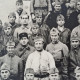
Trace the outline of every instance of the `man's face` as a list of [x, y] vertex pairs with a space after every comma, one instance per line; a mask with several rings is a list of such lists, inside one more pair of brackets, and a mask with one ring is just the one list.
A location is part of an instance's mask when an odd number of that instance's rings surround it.
[[71, 41], [71, 45], [74, 49], [75, 48], [79, 47], [79, 43], [80, 45], [79, 40], [73, 40]]
[[37, 24], [38, 23], [42, 23], [42, 16], [37, 16], [36, 19]]
[[43, 50], [43, 41], [36, 41], [35, 43], [35, 47], [37, 51], [39, 51]]
[[28, 24], [29, 21], [28, 16], [29, 15], [22, 15], [21, 20], [21, 24], [24, 24], [22, 25]]
[[80, 11], [80, 2], [77, 2], [77, 7], [76, 5], [77, 9], [78, 10]]
[[11, 27], [8, 27], [4, 28], [4, 31], [6, 35], [10, 35], [12, 30], [12, 28]]
[[10, 74], [11, 73], [7, 70], [1, 70], [1, 77], [3, 80], [7, 80], [9, 78]]
[[35, 34], [37, 34], [39, 30], [39, 28], [37, 27], [33, 27], [32, 29], [32, 33]]
[[7, 50], [8, 54], [12, 56], [13, 54], [14, 56], [14, 46], [7, 46]]
[[59, 37], [60, 36], [56, 33], [52, 34], [51, 35], [51, 39], [53, 43], [56, 43], [58, 41]]
[[26, 80], [34, 80], [34, 74], [29, 73], [27, 74], [26, 75]]
[[27, 45], [28, 44], [28, 40], [27, 37], [22, 37], [20, 41], [20, 44], [23, 45]]
[[57, 4], [54, 6], [54, 10], [58, 12], [59, 11], [61, 10], [61, 5]]
[[50, 74], [49, 77], [50, 80], [59, 80], [59, 74], [57, 73], [53, 74]]
[[14, 23], [16, 19], [15, 17], [11, 16], [9, 16], [8, 19], [10, 23]]
[[23, 4], [19, 3], [17, 3], [16, 6], [17, 11], [20, 12], [23, 10]]
[[75, 78], [76, 76], [76, 80], [80, 80], [80, 73], [76, 73]]
[[63, 20], [65, 19], [59, 19], [57, 22], [58, 25], [60, 26], [64, 26], [65, 21]]

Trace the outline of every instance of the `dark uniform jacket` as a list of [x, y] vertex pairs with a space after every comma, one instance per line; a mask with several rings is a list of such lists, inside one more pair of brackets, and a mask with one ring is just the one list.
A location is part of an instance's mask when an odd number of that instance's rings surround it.
[[19, 58], [19, 57], [15, 55], [12, 57], [7, 54], [5, 56], [1, 57], [0, 58], [0, 67], [1, 65], [1, 64], [5, 63], [9, 65], [10, 65], [10, 73], [11, 71], [10, 79], [15, 80], [23, 80], [23, 66], [21, 58]]

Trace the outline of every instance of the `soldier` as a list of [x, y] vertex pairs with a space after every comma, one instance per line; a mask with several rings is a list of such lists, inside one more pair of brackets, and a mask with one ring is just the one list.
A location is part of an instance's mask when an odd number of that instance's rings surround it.
[[43, 14], [37, 14], [36, 17], [36, 22], [39, 26], [39, 28], [45, 32], [45, 36], [46, 36], [47, 43], [49, 43], [49, 41], [48, 37], [50, 32], [50, 28], [49, 27], [46, 23], [46, 17], [44, 21], [43, 19]]
[[15, 43], [14, 42], [10, 40], [10, 41], [7, 42], [6, 46], [7, 54], [5, 56], [1, 57], [0, 58], [0, 65], [4, 63], [8, 64], [10, 67], [10, 73], [11, 71], [10, 79], [15, 80], [23, 80], [23, 66], [21, 58], [19, 58], [19, 57], [15, 55], [15, 50], [14, 52], [15, 48]]
[[12, 29], [12, 36], [14, 32], [17, 27], [20, 27], [18, 26], [20, 25], [15, 22], [16, 18], [16, 14], [13, 12], [12, 12], [8, 15], [8, 19]]
[[60, 80], [59, 72], [57, 68], [53, 69], [51, 69], [49, 75], [50, 73], [49, 77], [49, 80]]
[[10, 24], [8, 23], [4, 23], [3, 29], [4, 31], [4, 43], [5, 47], [7, 43], [10, 39], [13, 39], [12, 33], [12, 29]]
[[30, 46], [28, 42], [29, 42], [28, 38], [28, 34], [26, 33], [23, 33], [19, 34], [19, 43], [16, 47], [17, 54], [16, 55], [18, 56], [23, 60], [24, 64], [23, 63], [25, 69], [25, 64], [27, 59], [30, 54], [31, 53], [35, 51], [35, 48], [31, 46]]
[[61, 14], [58, 15], [56, 20], [58, 25], [57, 28], [59, 32], [59, 40], [63, 43], [67, 45], [70, 50], [70, 37], [71, 33], [70, 29], [66, 28], [64, 24], [65, 24], [65, 19], [63, 15]]
[[77, 17], [77, 22], [78, 20], [79, 25], [72, 30], [71, 35], [75, 34], [73, 33], [78, 33], [79, 37], [80, 35], [80, 30], [79, 32], [80, 26], [80, 13]]
[[58, 68], [60, 75], [62, 78], [62, 80], [65, 80], [65, 77], [67, 79], [68, 78], [67, 74], [68, 76], [68, 69], [67, 71], [68, 63], [67, 59], [68, 57], [68, 53], [69, 51], [67, 46], [61, 42], [59, 40], [59, 32], [56, 28], [52, 28], [50, 32], [50, 36], [52, 41], [51, 43], [47, 45], [46, 50], [52, 54], [55, 60], [56, 66]]
[[47, 42], [47, 38], [45, 37], [47, 37], [44, 31], [40, 29], [39, 25], [37, 23], [33, 23], [32, 27], [31, 28], [32, 34], [29, 38], [29, 44], [32, 46], [34, 46], [34, 39], [37, 38], [35, 37], [40, 35], [43, 36], [44, 40], [44, 49], [46, 46]]
[[27, 36], [30, 36], [32, 34], [30, 30], [31, 28], [28, 23], [29, 19], [29, 15], [27, 13], [23, 12], [21, 16], [19, 17], [21, 17], [20, 22], [21, 22], [21, 26], [15, 29], [14, 34], [14, 38], [17, 42], [19, 39], [19, 34], [25, 32], [29, 35]]
[[67, 18], [66, 25], [71, 29], [69, 30], [73, 30], [75, 27], [79, 25], [77, 18], [77, 17], [80, 13], [80, 0], [76, 0], [76, 11], [74, 11], [70, 16], [68, 20]]
[[52, 12], [48, 17], [46, 22], [47, 24], [50, 28], [51, 30], [53, 26], [54, 27], [57, 27], [57, 24], [56, 19], [59, 14], [61, 14], [65, 16], [63, 17], [67, 17], [62, 13], [62, 9], [61, 4], [60, 2], [55, 2], [54, 7], [54, 11], [52, 11]]
[[8, 65], [9, 64], [3, 63], [0, 69], [1, 79], [2, 80], [10, 80], [10, 73], [11, 75], [10, 70], [10, 66]]
[[34, 19], [36, 15], [37, 14], [41, 13], [45, 16], [44, 17], [49, 13], [52, 11], [51, 0], [31, 0], [31, 6], [30, 7], [31, 11], [30, 9], [31, 13], [32, 19]]
[[23, 9], [23, 1], [21, 0], [17, 0], [16, 3], [16, 13], [15, 11], [16, 17], [16, 23], [20, 24], [20, 19], [19, 21], [20, 17], [21, 13], [22, 15]]
[[35, 45], [34, 43], [36, 50], [36, 51], [30, 54], [26, 62], [26, 65], [25, 70], [28, 68], [33, 68], [35, 75], [34, 73], [35, 79], [33, 80], [40, 80], [38, 79], [43, 80], [49, 80], [49, 71], [51, 68], [55, 68], [55, 63], [53, 58], [51, 54], [43, 49], [44, 41], [42, 37], [40, 36], [38, 37], [36, 37], [34, 41]]
[[80, 38], [78, 34], [77, 33], [73, 33], [71, 36], [71, 49], [69, 55], [70, 53], [69, 60], [69, 68], [70, 80], [74, 80], [75, 79], [74, 75], [74, 71], [78, 65], [80, 68]]
[[23, 76], [27, 79], [25, 80], [34, 80], [34, 70], [32, 68], [28, 68], [27, 70], [26, 68], [25, 76]]
[[77, 66], [74, 72], [75, 74], [75, 76], [76, 80], [80, 80], [80, 67]]

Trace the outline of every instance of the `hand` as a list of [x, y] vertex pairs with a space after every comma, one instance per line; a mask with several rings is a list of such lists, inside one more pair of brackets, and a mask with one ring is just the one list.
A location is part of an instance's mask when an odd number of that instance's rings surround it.
[[34, 20], [35, 19], [35, 15], [33, 13], [32, 15], [32, 19]]

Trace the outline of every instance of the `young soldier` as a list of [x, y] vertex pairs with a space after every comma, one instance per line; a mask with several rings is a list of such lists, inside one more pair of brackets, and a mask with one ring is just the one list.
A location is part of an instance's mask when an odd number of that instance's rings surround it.
[[[33, 75], [35, 75], [35, 79], [33, 80], [39, 80], [37, 79], [44, 80], [42, 79], [47, 80], [49, 80], [49, 71], [51, 68], [55, 68], [55, 63], [53, 58], [51, 54], [43, 49], [44, 41], [42, 37], [40, 35], [38, 38], [37, 36], [35, 40], [34, 41], [35, 45], [34, 43], [36, 50], [36, 51], [30, 54], [26, 62], [26, 65], [25, 70], [28, 68], [33, 68], [35, 74]], [[37, 65], [36, 66], [36, 64], [37, 64]]]
[[50, 73], [49, 77], [49, 80], [60, 80], [59, 72], [57, 68], [53, 69], [51, 69], [49, 75]]
[[73, 12], [70, 16], [66, 23], [66, 24], [70, 29], [71, 30], [75, 28], [75, 27], [79, 25], [77, 18], [77, 17], [80, 13], [80, 0], [76, 0], [76, 11]]
[[76, 80], [80, 80], [80, 67], [77, 66], [75, 70], [74, 71], [75, 76]]
[[15, 40], [19, 40], [19, 34], [25, 32], [29, 35], [27, 36], [30, 36], [32, 34], [30, 30], [31, 28], [28, 23], [29, 19], [29, 18], [28, 14], [24, 12], [25, 13], [21, 13], [23, 14], [19, 17], [21, 17], [20, 22], [21, 22], [21, 26], [15, 29], [14, 34], [14, 38]]
[[10, 24], [8, 23], [4, 23], [3, 29], [4, 31], [4, 43], [5, 47], [7, 43], [10, 39], [13, 39], [12, 33], [12, 29]]
[[16, 17], [16, 23], [20, 24], [20, 19], [19, 21], [20, 17], [21, 13], [22, 15], [23, 9], [23, 1], [21, 0], [17, 0], [16, 3], [16, 13], [15, 11]]
[[19, 58], [19, 57], [15, 55], [15, 50], [14, 52], [15, 48], [15, 43], [11, 40], [7, 42], [6, 46], [7, 54], [5, 56], [1, 57], [0, 58], [0, 65], [4, 63], [8, 64], [10, 67], [10, 73], [11, 71], [10, 79], [15, 80], [23, 80], [23, 64], [21, 58]]
[[80, 38], [78, 34], [77, 33], [73, 33], [71, 36], [71, 49], [69, 55], [70, 53], [69, 60], [69, 68], [70, 80], [74, 80], [74, 71], [78, 65], [79, 67], [80, 65]]
[[61, 14], [65, 15], [63, 14], [61, 8], [62, 10], [61, 3], [59, 2], [55, 2], [54, 7], [54, 11], [49, 15], [47, 19], [47, 23], [51, 30], [53, 26], [54, 27], [57, 27], [56, 19], [59, 14]]
[[32, 68], [27, 68], [29, 69], [26, 69], [25, 74], [24, 78], [25, 76], [25, 80], [34, 80], [34, 70]]
[[46, 18], [44, 21], [43, 19], [43, 14], [40, 14], [40, 13], [36, 15], [36, 22], [39, 26], [40, 29], [44, 31], [47, 42], [48, 44], [49, 42], [49, 41], [48, 37], [50, 32], [50, 28], [49, 27], [46, 23]]
[[[46, 50], [52, 54], [55, 60], [56, 66], [58, 69], [61, 76], [63, 80], [66, 78], [67, 79], [68, 78], [67, 74], [69, 73], [67, 73], [68, 61], [67, 63], [68, 53], [69, 51], [67, 46], [61, 42], [59, 40], [59, 32], [56, 28], [52, 28], [50, 32], [50, 36], [52, 41], [51, 43], [47, 45]], [[64, 78], [63, 76], [64, 74]], [[66, 77], [65, 78], [65, 76], [66, 76]]]
[[30, 53], [34, 52], [36, 50], [31, 46], [29, 45], [28, 34], [26, 33], [23, 33], [19, 34], [19, 43], [16, 48], [17, 54], [15, 55], [19, 56], [23, 61], [24, 63], [24, 67], [25, 69], [25, 64], [28, 57]]
[[49, 13], [52, 11], [51, 2], [50, 0], [31, 0], [31, 7], [30, 5], [32, 19], [34, 19], [36, 15], [37, 14], [41, 13], [45, 16], [44, 17]]
[[58, 27], [57, 28], [59, 32], [59, 40], [63, 43], [67, 45], [70, 50], [70, 37], [71, 33], [70, 29], [66, 28], [64, 24], [65, 24], [65, 19], [63, 15], [61, 14], [60, 13], [57, 17], [56, 22], [57, 20]]
[[80, 28], [80, 13], [77, 17], [77, 22], [78, 20], [79, 25], [72, 30], [71, 35], [75, 34], [73, 33], [78, 33], [79, 37], [80, 35], [80, 30], [79, 32]]
[[34, 39], [38, 36], [40, 35], [43, 36], [44, 40], [44, 49], [46, 47], [47, 41], [46, 35], [44, 31], [40, 29], [39, 25], [37, 23], [33, 23], [32, 27], [31, 28], [32, 34], [29, 38], [29, 44], [32, 46], [34, 46]]
[[20, 25], [15, 22], [16, 18], [16, 14], [13, 12], [8, 15], [8, 19], [12, 29], [12, 36], [14, 32], [17, 27], [20, 27], [18, 26]]
[[4, 63], [3, 63], [0, 69], [1, 80], [10, 80], [10, 66], [8, 64]]

